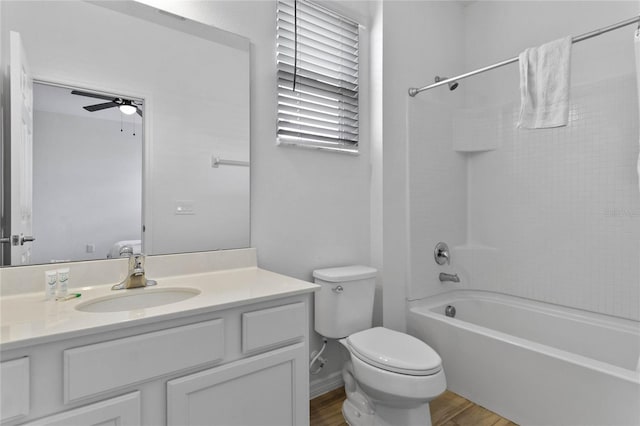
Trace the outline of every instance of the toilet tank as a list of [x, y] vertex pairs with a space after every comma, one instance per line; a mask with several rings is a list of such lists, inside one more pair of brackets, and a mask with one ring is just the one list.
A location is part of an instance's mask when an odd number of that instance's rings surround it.
[[315, 293], [315, 330], [324, 337], [331, 338], [343, 338], [356, 332], [371, 328], [375, 288], [376, 269], [366, 266], [357, 265], [315, 270], [313, 274], [315, 283], [320, 285], [321, 289]]

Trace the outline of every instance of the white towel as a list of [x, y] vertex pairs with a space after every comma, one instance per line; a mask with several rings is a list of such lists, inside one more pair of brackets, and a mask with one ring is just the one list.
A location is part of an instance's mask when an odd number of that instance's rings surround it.
[[[635, 49], [636, 69], [638, 97], [640, 103], [640, 28], [636, 30], [635, 37]], [[637, 165], [639, 181], [639, 190], [640, 188], [640, 153], [639, 156]], [[640, 366], [640, 358], [639, 360], [639, 368]]]
[[569, 109], [570, 61], [572, 40], [570, 36], [548, 43], [536, 48], [528, 48], [519, 55], [521, 106], [518, 127], [523, 128], [544, 128], [564, 126], [568, 125]]

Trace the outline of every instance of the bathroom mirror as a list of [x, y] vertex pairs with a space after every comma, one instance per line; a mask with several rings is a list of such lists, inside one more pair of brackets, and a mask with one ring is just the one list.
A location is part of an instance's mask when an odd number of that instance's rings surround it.
[[[247, 247], [249, 242], [249, 44], [248, 39], [135, 2], [25, 1], [1, 1], [0, 6], [2, 59], [5, 82], [5, 102], [9, 102], [10, 32], [18, 33], [33, 77], [33, 145], [17, 163], [10, 153], [11, 137], [19, 133], [9, 119], [9, 105], [4, 104], [3, 221], [3, 265], [12, 265], [115, 258], [123, 247], [151, 255]], [[108, 108], [111, 115], [95, 128], [86, 123], [98, 121], [98, 112], [90, 113], [82, 107], [110, 103], [109, 96], [135, 102], [140, 110], [130, 116], [121, 112], [119, 107]], [[11, 229], [23, 215], [33, 222], [28, 231]], [[12, 189], [16, 169], [23, 171], [22, 191]], [[76, 112], [58, 110], [67, 101]], [[55, 99], [55, 93], [66, 93], [67, 100]], [[67, 131], [54, 137], [54, 127]], [[21, 202], [14, 196], [23, 191]], [[86, 95], [71, 95], [72, 90]]]

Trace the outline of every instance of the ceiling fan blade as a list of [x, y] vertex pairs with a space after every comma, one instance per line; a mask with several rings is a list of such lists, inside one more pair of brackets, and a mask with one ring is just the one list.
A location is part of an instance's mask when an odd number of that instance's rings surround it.
[[83, 107], [84, 109], [88, 111], [93, 112], [105, 109], [119, 106], [120, 105], [114, 102], [107, 102], [105, 103], [91, 105]]
[[142, 110], [138, 107], [137, 106], [137, 111], [136, 111], [139, 116], [142, 117], [143, 115]]
[[113, 101], [115, 99], [114, 96], [111, 96], [98, 94], [87, 92], [80, 91], [76, 90], [72, 90], [70, 94], [77, 95], [101, 99]]

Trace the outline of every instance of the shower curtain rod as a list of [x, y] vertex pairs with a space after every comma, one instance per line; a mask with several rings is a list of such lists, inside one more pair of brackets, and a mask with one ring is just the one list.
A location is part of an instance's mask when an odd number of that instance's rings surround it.
[[[410, 97], [415, 97], [418, 93], [459, 80], [469, 77], [491, 70], [513, 63], [518, 62], [519, 59], [517, 55], [516, 57], [482, 68], [463, 74], [453, 77], [441, 80], [436, 83], [420, 88], [409, 88], [408, 92]], [[575, 43], [589, 39], [617, 29], [636, 23], [640, 23], [640, 15], [615, 24], [592, 31], [572, 38], [572, 43]]]

